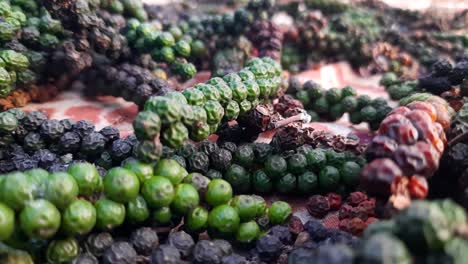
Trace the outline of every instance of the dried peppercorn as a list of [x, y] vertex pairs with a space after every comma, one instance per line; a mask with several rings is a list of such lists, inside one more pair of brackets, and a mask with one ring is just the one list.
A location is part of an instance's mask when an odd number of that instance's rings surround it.
[[318, 195], [313, 195], [308, 199], [307, 204], [307, 209], [310, 214], [315, 217], [321, 218], [325, 216], [330, 210], [331, 209], [329, 201], [326, 196]]

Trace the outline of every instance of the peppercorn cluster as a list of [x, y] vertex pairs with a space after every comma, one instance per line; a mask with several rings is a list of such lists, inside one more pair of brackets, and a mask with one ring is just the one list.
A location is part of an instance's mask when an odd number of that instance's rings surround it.
[[138, 158], [146, 161], [157, 160], [160, 151], [153, 151], [159, 147], [153, 140], [160, 138], [165, 145], [176, 148], [182, 146], [189, 138], [195, 141], [200, 141], [207, 138], [210, 134], [214, 133], [222, 120], [235, 120], [239, 115], [247, 112], [254, 106], [258, 105], [260, 101], [275, 95], [279, 89], [281, 68], [276, 62], [268, 58], [250, 60], [244, 69], [236, 73], [228, 74], [222, 78], [216, 77], [211, 79], [205, 83], [201, 83], [180, 92], [173, 92], [163, 96], [154, 96], [147, 100], [143, 111], [138, 114], [134, 122], [135, 135], [142, 141], [137, 147]]
[[362, 171], [361, 182], [368, 193], [378, 196], [392, 196], [391, 201], [395, 207], [405, 207], [411, 198], [425, 198], [428, 193], [427, 178], [431, 177], [438, 168], [440, 159], [446, 144], [446, 136], [444, 130], [450, 126], [450, 116], [447, 103], [439, 97], [425, 94], [416, 94], [409, 98], [402, 99], [409, 102], [393, 110], [387, 116], [380, 125], [377, 136], [375, 136], [365, 152], [370, 162]]
[[146, 101], [153, 95], [163, 95], [174, 91], [174, 89], [170, 87], [167, 81], [159, 77], [157, 77], [149, 70], [143, 67], [138, 66], [134, 64], [125, 63], [112, 66], [104, 65], [91, 68], [80, 76], [85, 86], [84, 93], [89, 96], [102, 95], [111, 95], [117, 97], [123, 97], [125, 100], [134, 102], [136, 104], [142, 109]]
[[100, 7], [110, 12], [123, 15], [131, 18], [135, 18], [141, 21], [144, 21], [148, 19], [148, 15], [141, 1], [135, 1], [115, 0], [105, 0], [100, 2]]
[[248, 193], [253, 192], [266, 194], [275, 192], [286, 194], [304, 194], [321, 193], [329, 191], [336, 191], [345, 192], [356, 187], [359, 182], [359, 177], [361, 170], [365, 163], [364, 159], [349, 152], [337, 152], [332, 149], [313, 148], [309, 145], [305, 144], [294, 150], [285, 150], [275, 149], [273, 145], [263, 143], [237, 144], [230, 142], [215, 143], [206, 139], [197, 145], [190, 143], [185, 144], [182, 148], [175, 150], [163, 148], [163, 156], [175, 159], [190, 172], [200, 173], [212, 179], [222, 178], [229, 182], [236, 193]]
[[3, 1], [0, 5], [0, 15], [3, 19], [0, 23], [0, 98], [6, 98], [14, 89], [26, 88], [43, 78], [46, 63], [50, 52], [59, 45], [65, 34], [61, 22], [52, 18], [46, 10], [40, 10], [35, 1]]
[[337, 227], [341, 230], [345, 231], [357, 236], [362, 236], [362, 234], [371, 223], [378, 221], [376, 217], [376, 199], [368, 197], [365, 193], [359, 192], [353, 192], [348, 195], [343, 197], [336, 193], [329, 193], [326, 195], [314, 195], [310, 197], [307, 202], [307, 209], [310, 215], [318, 219], [322, 219], [330, 214], [337, 214], [338, 216], [339, 222]]
[[21, 109], [12, 109], [5, 112], [0, 113], [1, 133], [1, 153], [0, 170], [4, 173], [17, 170], [22, 171], [35, 168], [42, 168], [52, 171], [64, 171], [71, 163], [81, 160], [87, 160], [100, 166], [102, 170], [107, 169], [118, 164], [132, 154], [133, 147], [136, 143], [136, 139], [133, 135], [126, 138], [120, 138], [118, 129], [109, 126], [97, 131], [92, 123], [85, 120], [75, 122], [69, 119], [57, 120], [48, 118], [41, 112], [24, 113]]
[[392, 109], [388, 104], [387, 100], [380, 98], [372, 99], [367, 95], [363, 95], [357, 96], [356, 92], [353, 88], [348, 86], [341, 89], [335, 88], [331, 88], [327, 90], [323, 89], [320, 85], [312, 81], [308, 81], [301, 85], [297, 80], [290, 80], [290, 84], [287, 93], [295, 95], [295, 98], [301, 101], [313, 121], [334, 121], [342, 117], [344, 113], [349, 113], [349, 119], [354, 124], [358, 124], [362, 122], [368, 122], [371, 129], [376, 130], [383, 119]]
[[[120, 167], [113, 167], [102, 178], [95, 166], [89, 163], [76, 163], [70, 166], [66, 172], [49, 173], [42, 169], [34, 169], [23, 172], [15, 171], [2, 177], [2, 191], [4, 195], [0, 200], [0, 212], [3, 218], [1, 240], [9, 239], [17, 229], [30, 239], [53, 240], [48, 244], [47, 257], [53, 260], [71, 260], [79, 254], [77, 242], [74, 237], [88, 235], [94, 230], [111, 231], [120, 226], [128, 225], [139, 226], [176, 226], [184, 218], [184, 229], [193, 234], [208, 232], [211, 238], [235, 239], [240, 243], [248, 244], [257, 240], [260, 235], [260, 227], [257, 221], [263, 223], [262, 228], [286, 223], [293, 211], [286, 202], [277, 201], [268, 206], [262, 197], [250, 195], [233, 196], [232, 189], [228, 182], [218, 179], [211, 181], [200, 174], [190, 174], [174, 160], [162, 159], [154, 166], [133, 160], [129, 160]], [[171, 245], [182, 251], [183, 241], [192, 240], [188, 233], [170, 234], [168, 240]], [[110, 251], [99, 250], [105, 263], [114, 263], [121, 258], [119, 249], [111, 247]], [[156, 245], [132, 238], [132, 243], [140, 254], [149, 255]], [[73, 245], [73, 249], [64, 253], [56, 249], [61, 247], [63, 243]], [[95, 237], [91, 236], [85, 242], [91, 242], [91, 250], [98, 245]], [[181, 253], [184, 259], [191, 255], [192, 245]], [[208, 252], [199, 252], [203, 258], [212, 258]], [[59, 230], [69, 238], [60, 240]], [[151, 239], [155, 244], [158, 239]], [[206, 205], [201, 205], [202, 200]], [[147, 233], [152, 230], [148, 228]]]
[[[199, 45], [199, 42], [194, 42], [191, 37], [183, 37], [183, 32], [179, 30], [167, 31], [163, 31], [155, 25], [148, 22], [141, 23], [136, 19], [129, 19], [126, 24], [126, 26], [123, 30], [123, 33], [134, 51], [141, 54], [144, 53], [149, 53], [155, 61], [168, 63], [173, 73], [181, 76], [182, 78], [187, 79], [193, 77], [196, 72], [195, 66], [186, 60], [192, 56], [192, 49], [191, 45]], [[203, 46], [195, 47], [195, 56], [200, 49], [203, 50]]]
[[432, 64], [430, 73], [419, 77], [418, 80], [401, 80], [393, 73], [385, 73], [381, 80], [380, 84], [385, 87], [391, 98], [395, 100], [399, 100], [417, 92], [428, 92], [436, 95], [440, 95], [453, 89], [459, 87], [462, 95], [466, 94], [467, 81], [468, 77], [468, 58], [462, 56], [454, 65], [446, 59], [441, 59]]

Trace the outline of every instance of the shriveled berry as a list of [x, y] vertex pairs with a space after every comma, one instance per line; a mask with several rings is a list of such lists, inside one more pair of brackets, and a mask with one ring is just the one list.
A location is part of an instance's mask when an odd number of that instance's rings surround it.
[[281, 253], [281, 251], [284, 245], [278, 237], [271, 235], [267, 234], [259, 238], [256, 243], [256, 249], [261, 259], [265, 261], [272, 261], [276, 259]]
[[319, 218], [323, 218], [330, 210], [331, 209], [330, 204], [327, 198], [327, 197], [320, 195], [313, 195], [308, 199], [307, 204], [307, 209], [310, 214], [315, 217]]
[[195, 243], [193, 239], [190, 235], [183, 231], [179, 231], [179, 232], [170, 233], [168, 239], [168, 243], [176, 248], [180, 253], [183, 258], [186, 258], [190, 256], [195, 245]]
[[376, 195], [385, 196], [389, 196], [391, 193], [391, 186], [395, 178], [403, 176], [401, 169], [390, 159], [385, 158], [383, 159], [377, 159], [368, 164], [364, 168], [361, 175], [361, 183], [363, 187], [368, 193]]
[[416, 146], [409, 146], [401, 145], [394, 151], [393, 158], [395, 162], [400, 168], [404, 174], [409, 176], [415, 174], [413, 173], [422, 172], [426, 167], [426, 161], [424, 156]]
[[137, 254], [133, 247], [128, 243], [126, 242], [116, 242], [109, 248], [104, 252], [103, 259], [103, 263], [109, 264], [114, 263], [124, 263], [129, 264], [136, 263], [136, 260]]
[[130, 241], [137, 252], [139, 254], [146, 256], [150, 255], [153, 249], [156, 248], [159, 244], [159, 239], [156, 232], [153, 229], [146, 227], [135, 230], [131, 235], [130, 240]]
[[179, 251], [174, 247], [170, 245], [161, 245], [161, 246], [157, 248], [152, 252], [151, 257], [151, 263], [154, 264], [177, 264], [181, 263], [181, 259]]

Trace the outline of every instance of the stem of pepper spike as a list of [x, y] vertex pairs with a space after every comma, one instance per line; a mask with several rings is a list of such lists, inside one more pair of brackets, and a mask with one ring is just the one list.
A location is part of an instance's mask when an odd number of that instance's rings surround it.
[[311, 118], [310, 115], [309, 115], [305, 113], [301, 113], [284, 119], [282, 120], [277, 121], [273, 123], [273, 128], [275, 128], [275, 129], [289, 124], [295, 122], [299, 122], [299, 121], [307, 123], [310, 122]]

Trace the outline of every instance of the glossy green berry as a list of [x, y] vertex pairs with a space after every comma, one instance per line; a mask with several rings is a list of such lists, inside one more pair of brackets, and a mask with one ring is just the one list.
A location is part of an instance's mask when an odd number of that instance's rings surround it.
[[69, 167], [68, 172], [75, 180], [78, 185], [80, 195], [88, 196], [91, 195], [99, 190], [100, 176], [95, 166], [89, 163], [83, 162], [85, 163], [78, 163], [74, 164]]
[[115, 167], [108, 171], [108, 172], [104, 178], [104, 191], [107, 197], [112, 200], [118, 202], [122, 203], [126, 203], [132, 200], [136, 199], [140, 190], [140, 182], [137, 176], [130, 170], [119, 167]]
[[57, 172], [49, 175], [46, 187], [46, 191], [45, 195], [46, 199], [54, 204], [57, 208], [61, 209], [65, 208], [76, 199], [79, 193], [79, 188], [77, 182], [74, 177], [67, 173], [61, 172]]
[[139, 195], [133, 200], [129, 201], [126, 205], [126, 220], [131, 223], [133, 224], [137, 224], [142, 223], [148, 219], [150, 214], [150, 212], [147, 204], [143, 196]]
[[285, 223], [285, 222], [289, 217], [292, 213], [292, 209], [290, 205], [288, 203], [281, 201], [277, 201], [272, 204], [271, 205], [268, 211], [268, 217], [272, 225], [276, 225]]
[[20, 221], [20, 226], [22, 231], [31, 238], [45, 239], [49, 239], [53, 237], [59, 229], [61, 220], [61, 216], [59, 211], [53, 204], [46, 200], [34, 200], [26, 205], [19, 215]]
[[141, 193], [148, 205], [153, 208], [159, 208], [169, 206], [172, 201], [174, 197], [174, 188], [170, 180], [164, 177], [160, 176], [155, 176], [150, 179], [145, 181], [142, 187]]
[[110, 230], [118, 226], [122, 225], [125, 219], [126, 210], [124, 205], [107, 199], [100, 199], [95, 203], [96, 213], [96, 228], [103, 230]]
[[71, 261], [77, 257], [79, 253], [80, 249], [78, 242], [75, 238], [66, 238], [68, 239], [53, 240], [48, 246], [46, 256], [47, 254], [47, 259], [48, 263], [67, 263]]
[[174, 198], [171, 204], [171, 208], [173, 212], [180, 215], [184, 215], [196, 207], [199, 203], [199, 196], [198, 192], [193, 185], [184, 183], [183, 183], [176, 186]]
[[6, 205], [2, 203], [0, 203], [0, 241], [2, 241], [6, 240], [11, 237], [14, 231], [15, 223], [15, 214], [13, 210]]
[[85, 200], [76, 200], [67, 207], [63, 213], [61, 227], [63, 231], [67, 234], [71, 236], [79, 235], [83, 235], [89, 233], [94, 227], [96, 223], [96, 210], [94, 206], [89, 202]]
[[187, 214], [186, 220], [187, 222], [185, 223], [188, 230], [188, 231], [193, 232], [200, 232], [204, 231], [207, 227], [208, 221], [208, 212], [205, 208], [201, 207], [196, 207]]

